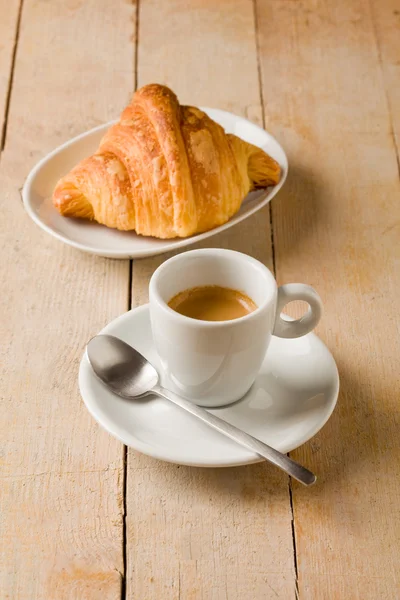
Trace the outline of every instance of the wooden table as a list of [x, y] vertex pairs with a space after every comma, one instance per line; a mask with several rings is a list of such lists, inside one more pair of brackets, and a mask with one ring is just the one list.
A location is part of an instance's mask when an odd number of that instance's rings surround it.
[[[399, 399], [400, 185], [399, 181], [400, 91], [400, 6], [397, 0], [255, 0], [143, 0], [138, 4], [124, 0], [0, 0], [1, 244], [1, 479], [1, 599], [263, 600], [286, 599], [329, 600], [376, 600], [400, 598], [399, 578]], [[188, 468], [162, 463], [127, 449], [97, 426], [84, 407], [77, 388], [77, 368], [86, 341], [116, 315], [147, 301], [147, 280], [165, 256], [135, 262], [110, 260], [84, 254], [63, 245], [35, 227], [23, 210], [19, 192], [31, 167], [50, 150], [71, 137], [119, 115], [135, 87], [154, 81], [170, 84], [183, 102], [218, 107], [245, 116], [270, 130], [287, 150], [291, 171], [286, 187], [262, 213], [211, 240], [213, 245], [237, 249], [257, 257], [274, 269], [279, 283], [300, 280], [318, 288], [327, 309], [317, 332], [335, 354], [341, 377], [341, 392], [336, 412], [321, 432], [292, 455], [319, 474], [318, 486], [306, 490], [266, 464], [222, 470]]]

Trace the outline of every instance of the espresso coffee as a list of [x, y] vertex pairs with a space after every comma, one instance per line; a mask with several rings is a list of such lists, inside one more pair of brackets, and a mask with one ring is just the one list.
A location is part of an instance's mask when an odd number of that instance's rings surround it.
[[252, 312], [257, 309], [257, 305], [245, 294], [239, 291], [214, 285], [191, 288], [181, 292], [176, 295], [168, 302], [168, 306], [180, 314], [197, 320], [216, 321], [224, 321], [236, 319], [244, 316]]

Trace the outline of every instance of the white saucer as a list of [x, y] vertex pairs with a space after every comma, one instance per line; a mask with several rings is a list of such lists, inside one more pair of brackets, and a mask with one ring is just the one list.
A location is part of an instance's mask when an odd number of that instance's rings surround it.
[[79, 161], [95, 152], [105, 132], [114, 122], [100, 126], [72, 139], [59, 147], [42, 159], [31, 171], [25, 183], [22, 193], [24, 207], [32, 219], [45, 231], [67, 244], [84, 251], [102, 256], [114, 258], [141, 258], [159, 254], [187, 246], [216, 234], [240, 222], [266, 205], [278, 192], [284, 183], [287, 175], [288, 165], [286, 154], [280, 145], [269, 133], [247, 120], [222, 110], [202, 108], [210, 117], [222, 125], [227, 133], [233, 133], [245, 140], [262, 148], [279, 163], [282, 169], [282, 178], [277, 186], [250, 193], [243, 201], [240, 211], [225, 224], [210, 231], [183, 239], [161, 240], [154, 238], [138, 236], [133, 232], [123, 232], [105, 227], [96, 223], [83, 220], [62, 217], [53, 206], [51, 197], [55, 186], [59, 178], [69, 172]]
[[[284, 453], [292, 450], [307, 441], [319, 431], [329, 418], [336, 404], [339, 386], [339, 379], [336, 364], [330, 352], [316, 335], [309, 334], [301, 338], [289, 340], [273, 337], [262, 368], [253, 387], [244, 399], [233, 405], [211, 411]], [[90, 413], [106, 430], [125, 444], [143, 453], [162, 460], [180, 464], [207, 467], [235, 466], [259, 462], [261, 458], [211, 429], [169, 402], [156, 397], [143, 401], [126, 401], [109, 392], [94, 375], [85, 353], [81, 361], [79, 373], [79, 384], [82, 397]], [[144, 305], [117, 318], [101, 331], [119, 337], [136, 348], [159, 369], [159, 363], [152, 339], [148, 305]]]

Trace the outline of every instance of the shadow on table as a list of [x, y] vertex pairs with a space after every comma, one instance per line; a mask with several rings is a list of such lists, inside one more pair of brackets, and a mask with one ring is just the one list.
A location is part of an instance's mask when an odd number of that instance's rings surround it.
[[332, 201], [328, 197], [327, 186], [324, 185], [322, 178], [298, 165], [294, 164], [290, 168], [287, 181], [282, 189], [271, 203], [274, 246], [278, 272], [280, 266], [285, 267], [284, 262], [298, 252], [300, 246], [307, 243], [323, 225], [323, 221], [329, 221], [329, 213], [333, 210]]
[[[293, 481], [294, 499], [307, 499], [312, 504], [323, 496], [334, 501], [339, 490], [346, 490], [346, 494], [354, 495], [363, 492], [363, 485], [373, 477], [377, 483], [390, 473], [391, 463], [396, 460], [397, 429], [394, 416], [387, 401], [390, 395], [395, 396], [395, 390], [390, 389], [387, 383], [374, 377], [370, 367], [364, 373], [362, 369], [355, 375], [344, 366], [339, 364], [341, 388], [337, 406], [330, 420], [316, 436], [291, 454], [293, 458], [314, 471], [319, 478], [314, 488], [306, 488]], [[139, 461], [151, 462], [152, 470], [159, 471], [160, 479], [185, 488], [189, 496], [194, 495], [194, 502], [212, 502], [218, 499], [245, 500], [250, 506], [269, 499], [275, 502], [286, 502], [288, 498], [288, 477], [270, 464], [266, 462], [241, 467], [206, 469], [163, 464], [146, 457], [137, 457]]]
[[144, 472], [149, 474], [145, 476], [155, 494], [161, 493], [164, 497], [174, 497], [178, 503], [184, 506], [200, 506], [211, 505], [220, 503], [224, 505], [228, 503], [245, 501], [247, 507], [268, 502], [285, 503], [288, 499], [288, 489], [289, 480], [288, 476], [266, 462], [239, 467], [219, 468], [210, 468], [190, 467], [162, 462], [130, 450], [129, 469], [128, 477], [133, 487], [140, 481]]
[[[325, 426], [313, 439], [291, 454], [293, 458], [303, 463], [317, 473], [318, 479], [316, 490], [320, 489], [324, 494], [344, 488], [351, 494], [363, 493], [363, 485], [373, 477], [378, 487], [390, 472], [390, 463], [395, 461], [398, 451], [395, 447], [398, 437], [395, 415], [391, 412], [388, 400], [391, 395], [396, 402], [395, 393], [381, 377], [374, 377], [373, 366], [366, 361], [364, 369], [355, 374], [351, 373], [344, 365], [338, 365], [341, 387], [337, 406], [331, 418]], [[302, 489], [296, 482], [296, 489]]]

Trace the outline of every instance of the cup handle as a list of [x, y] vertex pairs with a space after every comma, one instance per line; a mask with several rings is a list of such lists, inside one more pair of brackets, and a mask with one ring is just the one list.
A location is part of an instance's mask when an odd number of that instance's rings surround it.
[[[297, 338], [305, 335], [311, 331], [317, 326], [322, 314], [322, 302], [320, 296], [310, 285], [293, 283], [283, 285], [278, 288], [276, 315], [273, 335], [283, 338]], [[294, 300], [301, 300], [307, 302], [309, 305], [308, 311], [299, 319], [291, 321], [286, 321], [281, 317], [281, 313], [285, 305]]]

